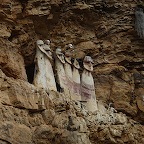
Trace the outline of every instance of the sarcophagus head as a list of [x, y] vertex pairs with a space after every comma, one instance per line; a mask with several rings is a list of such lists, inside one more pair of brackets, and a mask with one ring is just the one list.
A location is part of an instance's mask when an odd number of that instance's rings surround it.
[[93, 63], [94, 63], [91, 57], [89, 56], [85, 56], [84, 60], [83, 61], [83, 65], [85, 69], [91, 72], [93, 71]]
[[60, 61], [60, 62], [64, 64], [65, 63], [64, 56], [64, 55], [59, 47], [58, 49], [57, 47], [56, 52], [56, 56]]

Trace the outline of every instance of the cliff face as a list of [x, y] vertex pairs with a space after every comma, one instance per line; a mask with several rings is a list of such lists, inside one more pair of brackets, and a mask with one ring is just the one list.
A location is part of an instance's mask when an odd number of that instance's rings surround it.
[[[135, 7], [143, 1], [129, 0], [104, 0], [94, 0], [86, 1], [77, 0], [73, 1], [69, 0], [19, 0], [1, 0], [0, 7], [0, 40], [1, 44], [0, 53], [0, 116], [0, 140], [1, 144], [38, 143], [46, 144], [51, 143], [76, 143], [80, 144], [99, 143], [144, 143], [144, 133], [143, 129], [144, 113], [144, 82], [143, 61], [144, 63], [143, 48], [144, 40], [138, 37], [134, 29], [134, 15]], [[51, 91], [49, 98], [45, 92], [37, 90], [38, 89], [29, 83], [31, 74], [33, 69], [35, 52], [35, 43], [37, 39], [51, 39], [53, 51], [57, 46], [61, 46], [64, 50], [65, 45], [69, 43], [74, 43], [75, 49], [76, 57], [81, 59], [86, 55], [90, 55], [95, 61], [93, 77], [94, 76], [97, 99], [102, 101], [106, 105], [113, 102], [113, 107], [119, 112], [126, 114], [127, 123], [120, 122], [114, 125], [98, 124], [94, 121], [93, 115], [79, 111], [78, 105], [73, 102], [65, 100], [65, 96]], [[50, 97], [56, 97], [51, 101]]]

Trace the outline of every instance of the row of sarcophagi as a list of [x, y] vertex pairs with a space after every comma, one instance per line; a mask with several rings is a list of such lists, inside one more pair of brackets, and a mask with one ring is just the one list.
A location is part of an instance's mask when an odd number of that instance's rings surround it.
[[69, 46], [70, 50], [65, 51], [64, 55], [59, 47], [58, 49], [57, 47], [53, 55], [50, 46], [50, 41], [48, 40], [42, 41], [44, 40], [37, 40], [36, 45], [35, 67], [34, 80], [33, 82], [35, 86], [45, 89], [48, 92], [50, 90], [58, 91], [66, 93], [69, 92], [70, 95], [73, 100], [84, 101], [85, 105], [88, 110], [93, 111], [97, 110], [97, 106], [96, 99], [94, 83], [93, 77], [91, 73], [93, 70], [93, 61], [91, 57], [86, 55], [83, 61], [83, 70], [81, 76], [79, 72], [80, 67], [79, 62], [75, 58], [72, 64], [71, 58], [72, 60], [72, 52], [71, 47], [72, 49], [72, 44], [69, 44]]

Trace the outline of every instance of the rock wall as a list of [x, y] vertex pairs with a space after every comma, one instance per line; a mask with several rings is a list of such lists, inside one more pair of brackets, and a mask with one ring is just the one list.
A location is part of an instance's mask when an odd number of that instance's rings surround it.
[[[0, 66], [1, 70], [0, 75], [0, 125], [0, 140], [2, 144], [11, 143], [15, 144], [24, 143], [56, 143], [76, 143], [80, 144], [83, 143], [87, 144], [92, 143], [144, 143], [143, 135], [144, 107], [144, 82], [143, 61], [144, 63], [143, 48], [144, 40], [139, 38], [134, 29], [134, 15], [135, 9], [138, 4], [143, 4], [142, 0], [110, 0], [91, 0], [87, 1], [75, 0], [25, 0], [0, 0], [0, 40], [1, 44], [0, 53]], [[52, 43], [52, 49], [55, 50], [57, 46], [61, 46], [64, 51], [65, 45], [69, 43], [73, 43], [75, 47], [75, 57], [81, 59], [86, 55], [90, 55], [95, 61], [93, 77], [94, 76], [97, 99], [103, 101], [106, 107], [111, 102], [114, 108], [119, 112], [126, 114], [128, 118], [127, 124], [119, 124], [113, 125], [97, 124], [95, 121], [89, 122], [89, 116], [79, 111], [74, 102], [66, 101], [65, 96], [57, 93], [51, 93], [56, 99], [51, 100], [45, 92], [37, 90], [34, 86], [28, 83], [25, 67], [29, 67], [33, 64], [35, 53], [35, 43], [37, 39], [50, 39]]]
[[137, 122], [126, 116], [118, 112], [115, 123], [108, 123], [106, 119], [106, 121], [99, 121], [102, 119], [97, 119], [97, 115], [89, 113], [87, 110], [81, 108], [81, 104], [78, 102], [69, 100], [66, 95], [56, 92], [52, 92], [48, 95], [45, 91], [39, 90], [31, 84], [22, 80], [18, 80], [8, 77], [0, 70], [0, 83], [1, 81], [0, 90], [0, 143], [3, 144], [62, 144], [79, 144], [112, 143], [144, 143], [144, 132], [143, 125], [141, 125]]

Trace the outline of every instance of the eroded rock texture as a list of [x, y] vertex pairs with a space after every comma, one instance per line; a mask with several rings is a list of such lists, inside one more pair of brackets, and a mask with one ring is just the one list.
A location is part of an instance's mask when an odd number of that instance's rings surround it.
[[[75, 144], [79, 144], [112, 143], [143, 143], [144, 130], [142, 125], [121, 113], [117, 113], [114, 122], [108, 122], [109, 118], [105, 120], [102, 116], [102, 114], [99, 118], [97, 114], [91, 114], [86, 110], [81, 108], [80, 102], [66, 100], [66, 95], [56, 92], [52, 92], [48, 95], [44, 90], [39, 90], [31, 84], [28, 83], [21, 80], [17, 80], [8, 77], [0, 70], [0, 79], [1, 83], [0, 88], [1, 92], [0, 93], [0, 142], [8, 144], [20, 144], [18, 143], [27, 144], [41, 144], [39, 143], [48, 144], [68, 144], [66, 143]], [[53, 96], [53, 99], [50, 97]]]
[[[143, 0], [129, 0], [83, 0], [41, 0], [0, 0], [0, 69], [1, 67], [0, 76], [0, 143], [5, 144], [29, 144], [33, 143], [40, 144], [57, 144], [61, 143], [65, 144], [69, 143], [72, 144], [117, 143], [144, 143], [144, 133], [143, 129], [144, 113], [144, 74], [143, 70], [144, 56], [143, 50], [144, 40], [139, 38], [134, 28], [135, 11], [136, 5], [143, 5]], [[128, 121], [127, 123], [118, 122], [117, 124], [107, 125], [102, 123], [98, 124], [93, 120], [91, 115], [84, 112], [79, 111], [79, 104], [65, 100], [65, 96], [62, 94], [51, 92], [49, 96], [43, 91], [38, 89], [29, 83], [33, 74], [34, 59], [36, 48], [35, 43], [37, 39], [50, 39], [52, 43], [52, 48], [55, 52], [56, 47], [60, 45], [64, 51], [66, 44], [73, 43], [75, 47], [75, 57], [81, 59], [86, 55], [90, 55], [94, 60], [94, 76], [97, 99], [102, 101], [106, 105], [112, 103], [114, 108], [119, 112], [126, 114]], [[49, 99], [53, 96], [53, 100]], [[26, 75], [25, 67], [27, 71]]]

